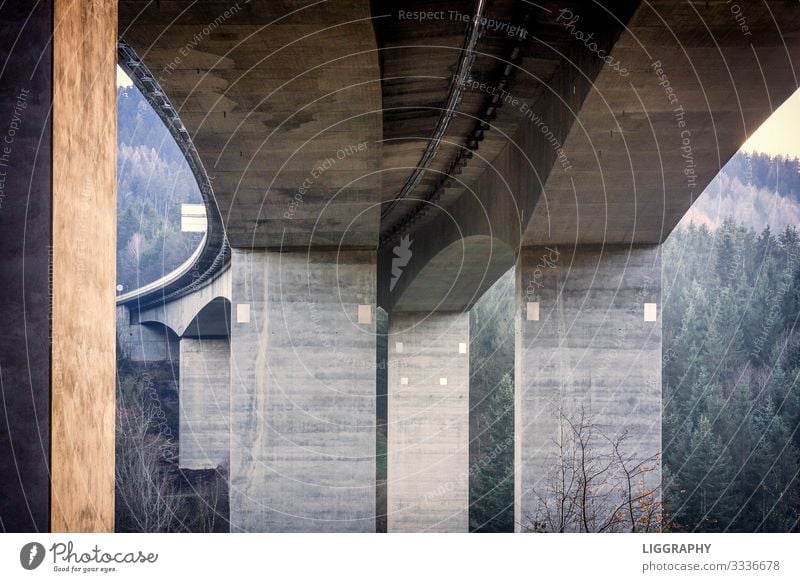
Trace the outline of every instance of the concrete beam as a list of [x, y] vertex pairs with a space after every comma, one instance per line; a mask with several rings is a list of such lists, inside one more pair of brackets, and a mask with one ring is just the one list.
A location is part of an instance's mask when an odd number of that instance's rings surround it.
[[221, 335], [228, 335], [225, 321], [230, 318], [218, 309], [211, 313], [212, 325], [207, 325], [197, 330], [198, 315], [211, 304], [216, 301], [223, 309], [227, 309], [223, 300], [231, 301], [231, 275], [229, 267], [212, 280], [213, 281], [194, 292], [167, 303], [139, 311], [132, 304], [133, 314], [133, 323], [144, 324], [157, 323], [165, 326], [174, 331], [180, 338], [186, 334], [194, 336]]
[[371, 251], [318, 251], [291, 253], [234, 249], [232, 257], [231, 420], [230, 518], [232, 531], [301, 532], [371, 532], [375, 530], [376, 426], [375, 252]]
[[390, 313], [388, 371], [388, 435], [387, 520], [389, 532], [468, 532], [469, 396], [469, 313]]
[[137, 0], [120, 1], [120, 35], [135, 49], [173, 103], [188, 130], [211, 181], [229, 242], [235, 247], [303, 248], [308, 247], [371, 247], [377, 244], [381, 195], [382, 122], [380, 54], [377, 46], [369, 0], [298, 5], [256, 0], [237, 4], [224, 0], [210, 0], [187, 7], [180, 2], [144, 3]]
[[[561, 466], [558, 444], [568, 442], [563, 432], [570, 433], [558, 419], [563, 412], [566, 421], [578, 424], [582, 415], [589, 421], [595, 436], [593, 463], [603, 462], [600, 456], [609, 453], [601, 435], [613, 438], [627, 430], [629, 437], [622, 450], [642, 460], [661, 453], [661, 258], [658, 246], [634, 247], [609, 246], [603, 247], [533, 247], [523, 249], [517, 264], [515, 443], [515, 509], [517, 530], [527, 531], [543, 518], [542, 498], [553, 502], [555, 471]], [[644, 477], [646, 487], [660, 488], [660, 460], [651, 461], [653, 470]], [[606, 486], [619, 485], [619, 474], [610, 476]], [[564, 529], [579, 530], [579, 524], [569, 521]]]

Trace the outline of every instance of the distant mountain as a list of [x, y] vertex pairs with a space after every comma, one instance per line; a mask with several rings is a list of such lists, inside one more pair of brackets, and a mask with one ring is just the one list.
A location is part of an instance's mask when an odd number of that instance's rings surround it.
[[118, 88], [117, 210], [118, 214], [117, 261], [117, 281], [126, 292], [151, 282], [172, 271], [188, 258], [201, 239], [199, 233], [182, 233], [180, 229], [181, 203], [202, 203], [198, 185], [181, 151], [158, 116], [135, 86]]
[[771, 157], [765, 154], [751, 154], [739, 152], [729, 161], [701, 195], [681, 222], [681, 226], [686, 226], [691, 222], [716, 230], [728, 217], [759, 232], [769, 225], [773, 231], [781, 231], [790, 225], [800, 225], [800, 163], [797, 158]]

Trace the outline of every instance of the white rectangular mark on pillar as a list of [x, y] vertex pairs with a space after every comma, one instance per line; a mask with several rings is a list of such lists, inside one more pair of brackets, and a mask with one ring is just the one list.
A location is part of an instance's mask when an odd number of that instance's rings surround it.
[[644, 322], [657, 322], [657, 303], [644, 303]]
[[400, 382], [401, 385], [408, 385], [408, 378], [406, 377], [401, 377]]
[[467, 348], [466, 343], [462, 342], [460, 343], [459, 344], [459, 354], [466, 354], [467, 350]]
[[439, 380], [439, 384], [442, 385], [442, 386], [447, 385], [447, 378], [445, 377], [441, 377]]
[[246, 303], [239, 303], [236, 307], [236, 319], [237, 323], [250, 323], [250, 304]]
[[526, 302], [526, 321], [539, 321], [539, 302]]
[[372, 305], [358, 305], [358, 324], [370, 324], [372, 320]]
[[396, 342], [396, 352], [398, 353], [402, 353], [403, 351], [403, 342]]

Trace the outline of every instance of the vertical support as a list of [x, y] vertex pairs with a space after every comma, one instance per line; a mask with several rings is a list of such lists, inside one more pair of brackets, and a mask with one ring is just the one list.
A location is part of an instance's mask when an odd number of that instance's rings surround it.
[[52, 89], [51, 66], [52, 5], [50, 0], [37, 3], [7, 2], [0, 6], [0, 62], [7, 64], [0, 69], [0, 282], [0, 450], [0, 533], [45, 531], [49, 530], [50, 361], [49, 328], [50, 309], [49, 278], [51, 179], [51, 138], [49, 116]]
[[53, 181], [52, 212], [52, 453], [51, 526], [53, 531], [114, 531], [115, 294], [116, 278], [116, 123], [117, 1], [83, 2], [76, 0], [54, 0], [52, 145]]
[[[658, 456], [661, 451], [661, 262], [659, 246], [554, 248], [523, 248], [517, 264], [516, 367], [516, 451], [515, 468], [516, 530], [529, 531], [549, 513], [540, 500], [552, 500], [554, 470], [561, 465], [557, 442], [565, 443], [570, 429], [559, 421], [560, 413], [577, 426], [583, 414], [593, 433], [591, 460], [598, 463], [610, 452], [601, 435], [613, 438], [627, 430], [628, 436], [621, 450], [639, 461]], [[653, 470], [644, 476], [644, 488], [658, 489], [661, 480], [660, 457], [649, 463]], [[611, 475], [598, 495], [604, 495], [613, 487], [620, 486], [620, 474]], [[568, 522], [565, 530], [580, 530], [582, 525]]]
[[180, 431], [180, 467], [188, 469], [211, 469], [228, 464], [230, 447], [230, 343], [228, 338], [181, 338], [180, 343], [180, 371], [179, 375]]
[[6, 420], [0, 421], [0, 470], [10, 477], [0, 483], [0, 530], [27, 531], [113, 531], [114, 519], [115, 264], [116, 47], [117, 1], [46, 0], [38, 3], [5, 3], [0, 9], [0, 57], [5, 64], [0, 85], [0, 261], [3, 279], [0, 314], [4, 336], [0, 351], [0, 381]]
[[469, 313], [391, 313], [389, 326], [388, 399], [388, 484], [388, 532], [468, 532], [469, 396]]
[[230, 510], [232, 531], [303, 532], [373, 532], [375, 527], [376, 439], [375, 303], [376, 259], [375, 251], [316, 251], [284, 252], [234, 249], [232, 258], [231, 377], [231, 447]]

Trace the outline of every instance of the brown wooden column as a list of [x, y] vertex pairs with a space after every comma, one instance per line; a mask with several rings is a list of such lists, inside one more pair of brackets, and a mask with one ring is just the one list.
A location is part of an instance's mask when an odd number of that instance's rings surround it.
[[114, 531], [115, 298], [116, 197], [115, 178], [116, 148], [116, 77], [117, 0], [54, 0], [52, 146], [53, 179], [52, 210], [52, 343], [51, 414], [51, 531]]

